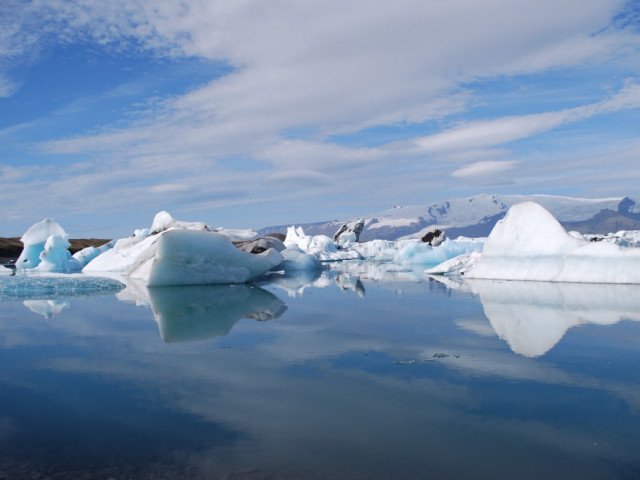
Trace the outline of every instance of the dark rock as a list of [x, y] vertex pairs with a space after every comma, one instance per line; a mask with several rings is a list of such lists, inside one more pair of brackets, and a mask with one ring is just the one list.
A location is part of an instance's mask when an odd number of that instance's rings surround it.
[[266, 237], [271, 237], [276, 238], [283, 242], [286, 238], [286, 234], [274, 232], [275, 233], [268, 233], [263, 236]]
[[248, 253], [259, 254], [271, 248], [273, 248], [279, 252], [283, 251], [286, 248], [283, 242], [278, 238], [271, 236], [267, 236], [247, 241], [233, 242], [237, 248]]
[[427, 243], [432, 246], [437, 246], [441, 244], [445, 239], [445, 232], [438, 229], [433, 230], [435, 231], [431, 231], [425, 234], [421, 239], [422, 242]]

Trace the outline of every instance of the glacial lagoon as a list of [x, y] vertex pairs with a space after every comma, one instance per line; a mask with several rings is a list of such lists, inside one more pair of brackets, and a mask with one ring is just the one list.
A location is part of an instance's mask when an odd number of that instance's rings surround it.
[[145, 284], [130, 282], [122, 289], [107, 281], [68, 280], [64, 288], [8, 286], [16, 277], [0, 276], [4, 294], [0, 298], [0, 478], [62, 478], [391, 479], [457, 478], [474, 479], [616, 479], [640, 476], [640, 286], [481, 281], [432, 278], [411, 270], [390, 271], [383, 265], [343, 262], [326, 271], [289, 276], [272, 275], [250, 285], [146, 288]]

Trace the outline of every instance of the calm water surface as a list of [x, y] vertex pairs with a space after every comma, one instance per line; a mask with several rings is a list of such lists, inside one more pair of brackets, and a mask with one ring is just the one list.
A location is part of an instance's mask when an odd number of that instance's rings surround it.
[[163, 478], [510, 479], [640, 479], [640, 286], [573, 285], [509, 282], [440, 282], [413, 272], [387, 272], [384, 266], [345, 263], [321, 274], [290, 278], [276, 276], [253, 285], [161, 288], [149, 289], [133, 282], [119, 292], [74, 291], [4, 295], [0, 308], [0, 478]]

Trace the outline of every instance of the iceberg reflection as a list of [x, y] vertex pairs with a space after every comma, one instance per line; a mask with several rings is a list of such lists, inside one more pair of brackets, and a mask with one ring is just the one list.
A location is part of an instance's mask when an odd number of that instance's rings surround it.
[[51, 319], [55, 315], [59, 314], [61, 311], [70, 306], [69, 302], [65, 300], [45, 299], [39, 300], [26, 300], [22, 302], [28, 309], [37, 314], [41, 315], [47, 319]]
[[237, 321], [243, 318], [251, 318], [262, 321], [271, 320], [280, 316], [286, 309], [285, 303], [273, 294], [257, 286], [245, 284], [230, 285], [183, 286], [165, 287], [148, 287], [149, 297], [162, 339], [166, 342], [189, 342], [227, 335]]
[[543, 355], [556, 345], [569, 329], [576, 326], [588, 324], [611, 325], [624, 319], [640, 321], [640, 285], [559, 283], [541, 282], [475, 280], [465, 280], [475, 294], [479, 295], [485, 314], [499, 337], [507, 342], [513, 352], [528, 357], [535, 357]]

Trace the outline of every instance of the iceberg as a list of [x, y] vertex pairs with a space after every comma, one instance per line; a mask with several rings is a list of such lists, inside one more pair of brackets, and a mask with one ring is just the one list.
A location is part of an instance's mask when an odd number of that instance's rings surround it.
[[284, 244], [289, 248], [295, 247], [303, 252], [312, 255], [325, 262], [366, 259], [381, 262], [391, 262], [403, 265], [435, 266], [446, 260], [462, 254], [480, 251], [483, 247], [485, 238], [474, 239], [463, 237], [453, 240], [447, 239], [435, 246], [422, 242], [418, 239], [410, 239], [394, 241], [377, 239], [362, 243], [352, 242], [352, 237], [348, 232], [344, 240], [339, 243], [324, 235], [309, 236], [305, 234], [302, 228], [292, 226], [288, 228]]
[[478, 262], [481, 256], [481, 252], [473, 252], [460, 255], [445, 261], [432, 268], [425, 270], [425, 273], [431, 275], [461, 275], [470, 270], [472, 266]]
[[155, 215], [153, 222], [148, 235], [153, 235], [167, 231], [171, 229], [187, 229], [194, 230], [213, 231], [204, 222], [186, 222], [175, 219], [166, 211], [161, 211]]
[[640, 249], [631, 247], [622, 247], [613, 243], [588, 241], [569, 234], [551, 214], [541, 206], [533, 202], [524, 202], [512, 206], [504, 219], [498, 222], [485, 242], [481, 255], [454, 260], [427, 271], [427, 273], [462, 273], [467, 278], [590, 283], [618, 283], [635, 284], [640, 283]]
[[323, 235], [310, 236], [306, 235], [301, 227], [295, 228], [295, 225], [287, 228], [287, 234], [284, 243], [286, 247], [295, 246], [304, 252], [315, 256], [321, 261], [338, 261], [354, 259], [360, 259], [361, 257], [357, 251], [353, 249], [339, 249], [337, 243], [327, 236]]
[[611, 232], [605, 235], [599, 234], [588, 234], [584, 235], [577, 232], [569, 232], [572, 236], [584, 239], [593, 242], [603, 241], [609, 243], [613, 243], [620, 246], [633, 247], [640, 247], [640, 231], [636, 230], [621, 230], [614, 233]]
[[393, 258], [394, 263], [404, 264], [430, 266], [435, 266], [447, 260], [463, 254], [469, 254], [473, 252], [477, 252], [483, 250], [484, 239], [473, 239], [461, 237], [455, 240], [447, 239], [435, 246], [433, 246], [418, 240], [406, 240], [397, 242], [397, 250]]
[[171, 230], [164, 233], [157, 243], [157, 252], [152, 262], [148, 262], [130, 275], [134, 278], [142, 278], [147, 280], [149, 286], [190, 285], [243, 283], [248, 282], [280, 264], [284, 258], [279, 252], [271, 248], [260, 254], [247, 253], [237, 248], [224, 236], [218, 233], [193, 230]]
[[286, 271], [308, 271], [319, 270], [323, 268], [323, 265], [317, 257], [306, 253], [296, 246], [291, 245], [282, 251], [283, 261], [278, 267]]
[[119, 273], [123, 275], [128, 275], [140, 267], [155, 255], [157, 248], [157, 243], [162, 235], [156, 234], [157, 235], [143, 236], [134, 235], [127, 238], [117, 240], [114, 244], [112, 248], [104, 252], [93, 259], [81, 270], [86, 273], [97, 272], [106, 272]]
[[47, 218], [31, 226], [20, 239], [24, 246], [23, 250], [16, 263], [16, 270], [36, 269], [40, 271], [57, 272], [71, 272], [81, 270], [82, 266], [77, 260], [73, 258], [68, 250], [69, 245], [68, 235], [62, 227], [51, 218]]
[[62, 227], [50, 217], [33, 225], [25, 232], [21, 238], [24, 248], [16, 263], [16, 270], [21, 271], [32, 270], [38, 272], [50, 272], [65, 273], [78, 272], [93, 259], [113, 246], [113, 241], [99, 247], [88, 247], [71, 255], [68, 249], [71, 245], [68, 239], [68, 235]]
[[147, 231], [139, 230], [131, 237], [116, 241], [111, 249], [97, 256], [84, 267], [83, 273], [109, 273], [146, 281], [150, 286], [171, 285], [191, 285], [237, 283], [244, 283], [262, 274], [282, 262], [283, 258], [273, 247], [259, 254], [251, 254], [236, 248], [228, 237], [222, 233], [217, 233], [201, 222], [184, 222], [173, 219], [166, 211], [158, 213], [154, 218], [151, 229]]
[[113, 247], [117, 241], [112, 240], [111, 241], [99, 247], [95, 247], [91, 246], [85, 248], [79, 251], [72, 255], [72, 258], [77, 261], [81, 268], [83, 268], [90, 262], [97, 257]]
[[333, 239], [340, 248], [345, 248], [355, 243], [359, 242], [359, 238], [362, 231], [364, 229], [365, 223], [364, 219], [360, 218], [360, 219], [342, 224], [338, 231], [334, 234]]

